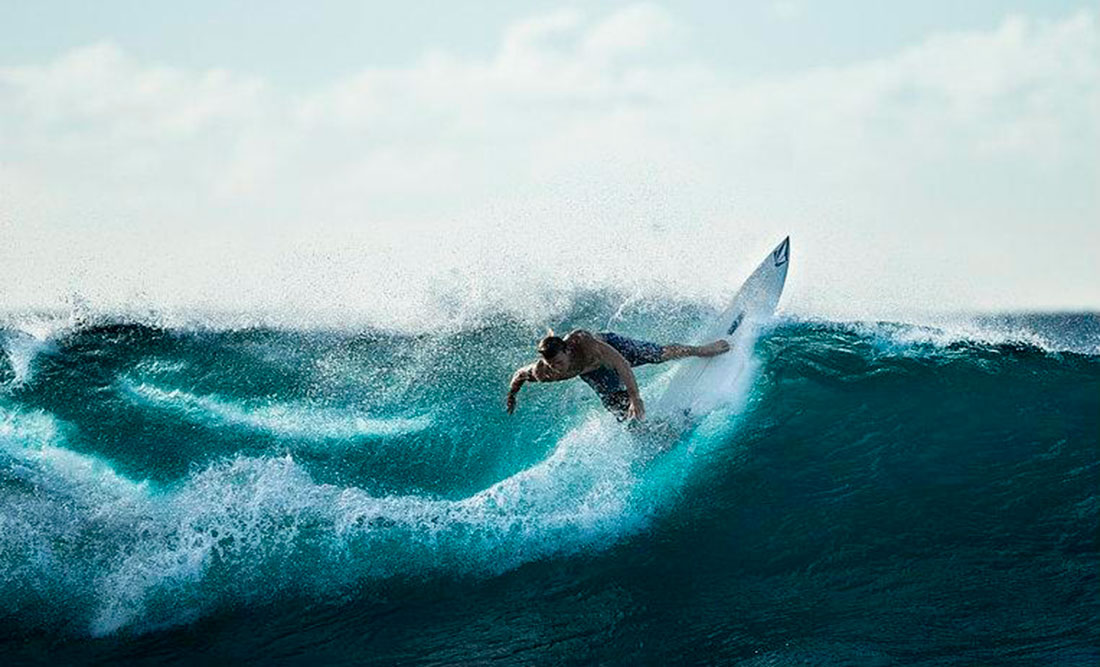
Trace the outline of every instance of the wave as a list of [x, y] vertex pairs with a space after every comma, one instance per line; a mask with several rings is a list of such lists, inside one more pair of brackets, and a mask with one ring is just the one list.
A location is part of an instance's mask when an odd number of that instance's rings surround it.
[[[1007, 507], [1037, 526], [1066, 524], [1068, 551], [1097, 523], [1095, 435], [1100, 425], [1100, 357], [1095, 353], [1097, 319], [1092, 315], [1059, 321], [1039, 319], [960, 326], [786, 318], [763, 332], [754, 352], [757, 372], [742, 392], [660, 456], [602, 412], [595, 398], [580, 383], [526, 387], [516, 416], [502, 414], [502, 389], [512, 368], [527, 359], [538, 330], [520, 322], [427, 336], [356, 330], [321, 334], [267, 330], [176, 330], [135, 324], [80, 328], [55, 337], [57, 350], [37, 361], [34, 375], [0, 397], [0, 614], [22, 626], [98, 636], [177, 625], [223, 610], [302, 597], [315, 600], [370, 596], [390, 582], [489, 577], [533, 563], [579, 554], [594, 557], [659, 525], [672, 543], [695, 530], [733, 550], [744, 532], [741, 559], [765, 552], [768, 569], [828, 573], [850, 561], [844, 548], [821, 554], [821, 545], [855, 540], [868, 514], [885, 507], [889, 534], [932, 549], [941, 524], [963, 507], [966, 531], [997, 524]], [[621, 308], [615, 325], [632, 334], [665, 341], [691, 336], [683, 314], [703, 323], [710, 311], [671, 304], [666, 316], [651, 308], [640, 318]], [[364, 467], [353, 457], [315, 457], [317, 445], [340, 451], [342, 443], [394, 439]], [[657, 396], [672, 365], [638, 369], [644, 396]], [[179, 474], [157, 475], [158, 457], [184, 457]], [[606, 304], [577, 311], [571, 321], [597, 329], [585, 316], [615, 311]], [[264, 437], [311, 446], [258, 449], [251, 442]], [[431, 484], [394, 481], [411, 468]]]

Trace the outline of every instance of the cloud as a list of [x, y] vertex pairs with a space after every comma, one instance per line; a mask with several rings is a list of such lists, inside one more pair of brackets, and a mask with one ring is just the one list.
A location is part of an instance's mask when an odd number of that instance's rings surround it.
[[586, 55], [601, 59], [647, 51], [665, 45], [674, 40], [686, 30], [683, 26], [664, 10], [656, 5], [642, 4], [629, 7], [614, 14], [605, 20], [594, 25], [584, 36], [582, 47]]
[[9, 91], [8, 100], [24, 119], [64, 130], [64, 124], [82, 123], [124, 138], [190, 138], [211, 123], [226, 119], [238, 122], [247, 113], [255, 110], [256, 99], [263, 87], [259, 82], [241, 79], [219, 69], [196, 73], [166, 67], [146, 66], [131, 59], [115, 45], [105, 42], [74, 50], [46, 65], [6, 68], [1, 76]]
[[[404, 66], [374, 67], [301, 94], [222, 70], [197, 71], [140, 62], [108, 42], [72, 51], [49, 63], [0, 69], [0, 228], [15, 242], [0, 252], [0, 262], [22, 278], [3, 298], [13, 304], [48, 301], [71, 289], [125, 302], [139, 292], [164, 303], [372, 308], [401, 301], [417, 309], [442, 282], [463, 285], [480, 299], [521, 300], [544, 284], [613, 285], [720, 295], [755, 251], [794, 231], [801, 267], [791, 275], [797, 305], [827, 312], [859, 303], [875, 308], [1100, 305], [1096, 271], [1083, 255], [1100, 240], [1095, 229], [1099, 100], [1098, 18], [1087, 11], [1050, 23], [1012, 16], [990, 30], [937, 35], [881, 59], [738, 85], [690, 51], [689, 28], [657, 5], [643, 4], [598, 17], [569, 9], [518, 22], [506, 30], [493, 57], [477, 60], [434, 51]], [[535, 246], [549, 228], [576, 242], [575, 254], [564, 256]], [[1059, 235], [1077, 234], [1082, 250], [1068, 257]]]
[[801, 2], [797, 2], [793, 0], [778, 0], [771, 3], [769, 7], [771, 14], [776, 18], [783, 21], [793, 21], [801, 19], [805, 13], [805, 8]]

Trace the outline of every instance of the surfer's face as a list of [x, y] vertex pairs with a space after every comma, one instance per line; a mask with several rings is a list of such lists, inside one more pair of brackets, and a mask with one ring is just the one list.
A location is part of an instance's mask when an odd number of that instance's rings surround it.
[[571, 359], [568, 351], [562, 350], [552, 357], [546, 359], [547, 363], [556, 371], [563, 371], [568, 369], [570, 364]]

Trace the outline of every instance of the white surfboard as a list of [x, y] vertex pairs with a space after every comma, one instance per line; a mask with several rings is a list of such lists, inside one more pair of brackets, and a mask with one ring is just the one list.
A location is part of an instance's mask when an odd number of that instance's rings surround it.
[[752, 351], [761, 327], [772, 318], [784, 286], [789, 263], [790, 243], [788, 236], [770, 253], [746, 280], [729, 305], [698, 343], [707, 343], [721, 338], [729, 342], [731, 350], [726, 353], [712, 358], [693, 358], [675, 362], [679, 366], [672, 377], [666, 391], [655, 405], [654, 416], [671, 421], [695, 421], [722, 404], [728, 403], [741, 393], [749, 379], [747, 371], [752, 359]]

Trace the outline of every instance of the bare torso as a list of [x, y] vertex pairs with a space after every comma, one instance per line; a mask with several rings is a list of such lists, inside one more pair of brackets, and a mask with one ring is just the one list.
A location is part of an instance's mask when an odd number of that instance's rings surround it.
[[566, 380], [591, 371], [606, 365], [593, 348], [597, 340], [587, 331], [578, 329], [571, 332], [563, 338], [570, 353], [570, 364], [568, 368], [560, 371], [553, 368], [544, 360], [540, 359], [534, 365], [533, 372], [537, 380], [544, 382]]

